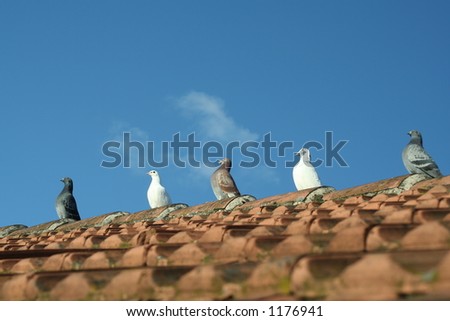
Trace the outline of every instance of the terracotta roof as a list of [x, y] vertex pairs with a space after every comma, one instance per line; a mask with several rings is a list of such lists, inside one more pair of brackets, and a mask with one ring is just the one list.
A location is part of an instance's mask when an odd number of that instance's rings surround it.
[[257, 199], [249, 195], [193, 206], [178, 204], [137, 213], [115, 212], [79, 221], [59, 220], [32, 227], [17, 225], [0, 228], [0, 300], [179, 300], [258, 300], [262, 299], [359, 300], [450, 299], [450, 176], [428, 180], [416, 173], [343, 190], [323, 187]]

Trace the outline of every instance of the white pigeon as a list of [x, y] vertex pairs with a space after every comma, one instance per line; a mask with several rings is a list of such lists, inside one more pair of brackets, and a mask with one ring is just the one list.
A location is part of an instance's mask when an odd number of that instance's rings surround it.
[[321, 182], [317, 173], [314, 167], [310, 161], [310, 151], [306, 148], [303, 148], [294, 154], [296, 155], [300, 155], [300, 159], [298, 163], [294, 166], [292, 174], [295, 185], [297, 190], [301, 190], [311, 188], [322, 186]]
[[160, 177], [157, 171], [153, 170], [146, 173], [152, 177], [152, 179], [148, 189], [147, 194], [148, 201], [151, 208], [155, 208], [172, 204], [171, 199], [168, 193], [165, 188], [161, 184]]
[[402, 153], [402, 158], [404, 165], [408, 171], [408, 172], [412, 174], [417, 173], [424, 174], [432, 178], [442, 177], [442, 175], [436, 163], [423, 147], [422, 136], [420, 132], [416, 130], [412, 130], [407, 133], [411, 136], [410, 141], [404, 149]]

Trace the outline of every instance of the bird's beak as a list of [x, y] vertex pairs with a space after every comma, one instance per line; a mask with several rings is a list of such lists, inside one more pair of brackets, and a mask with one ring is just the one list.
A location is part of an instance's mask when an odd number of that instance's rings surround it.
[[64, 182], [64, 179], [62, 178], [59, 180], [62, 182]]

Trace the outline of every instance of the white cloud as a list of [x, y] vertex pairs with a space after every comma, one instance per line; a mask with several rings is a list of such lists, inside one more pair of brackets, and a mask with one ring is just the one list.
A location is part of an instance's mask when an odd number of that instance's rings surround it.
[[[196, 139], [203, 144], [209, 141], [216, 141], [222, 144], [224, 148], [231, 142], [236, 141], [241, 142], [252, 141], [256, 141], [259, 135], [246, 128], [233, 119], [226, 111], [224, 102], [219, 98], [200, 92], [192, 91], [186, 95], [176, 99], [176, 108], [181, 111], [181, 117], [187, 118], [192, 126], [187, 125], [179, 129], [182, 131], [194, 130]], [[115, 121], [110, 128], [110, 134], [114, 140], [122, 143], [118, 151], [124, 157], [124, 147], [123, 145], [124, 133], [129, 133], [131, 141], [142, 143], [145, 150], [143, 156], [139, 153], [138, 149], [134, 147], [129, 149], [129, 163], [131, 168], [134, 171], [142, 172], [143, 169], [139, 166], [140, 161], [144, 161], [144, 168], [148, 167], [147, 143], [150, 139], [150, 133], [129, 123], [121, 121]], [[193, 179], [203, 181], [210, 176], [216, 168], [207, 166], [201, 163], [199, 167], [193, 167], [188, 165], [189, 173]], [[242, 171], [238, 165], [242, 157], [237, 149], [227, 156], [233, 157], [236, 172]], [[253, 169], [246, 174], [249, 175], [255, 174], [265, 178], [273, 178], [271, 174], [262, 169]], [[187, 162], [188, 156], [185, 150], [181, 150], [179, 157], [181, 161]], [[173, 150], [169, 148], [169, 167], [174, 166], [173, 159]], [[196, 150], [195, 155], [195, 159], [201, 162], [202, 158], [201, 150]], [[156, 155], [155, 159], [159, 161], [162, 155]], [[160, 151], [160, 146], [156, 144], [156, 151]]]
[[114, 121], [110, 129], [110, 133], [113, 135], [115, 140], [122, 141], [123, 137], [123, 133], [128, 132], [132, 137], [132, 139], [144, 143], [148, 140], [149, 136], [149, 134], [145, 131], [137, 127], [132, 126], [128, 123], [120, 121]]
[[182, 97], [177, 100], [177, 107], [182, 110], [184, 115], [195, 122], [200, 128], [200, 134], [204, 135], [206, 139], [212, 139], [224, 142], [235, 141], [246, 141], [255, 140], [258, 138], [258, 134], [252, 132], [248, 129], [237, 124], [234, 119], [227, 115], [224, 106], [224, 102], [220, 99], [204, 93], [193, 91]]

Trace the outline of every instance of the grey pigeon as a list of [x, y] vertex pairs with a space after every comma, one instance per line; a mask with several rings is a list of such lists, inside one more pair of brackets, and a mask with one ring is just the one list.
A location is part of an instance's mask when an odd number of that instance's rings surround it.
[[166, 190], [161, 184], [159, 173], [155, 170], [150, 170], [147, 174], [151, 176], [152, 178], [151, 182], [147, 191], [147, 196], [149, 204], [151, 208], [155, 208], [172, 204], [170, 196]]
[[71, 178], [67, 177], [60, 180], [64, 183], [64, 187], [59, 195], [57, 196], [55, 204], [57, 214], [60, 219], [68, 218], [75, 220], [80, 220], [80, 217], [75, 199], [73, 195], [73, 182]]
[[432, 158], [423, 147], [422, 136], [420, 132], [416, 130], [412, 130], [407, 133], [412, 137], [410, 141], [404, 149], [402, 153], [402, 158], [404, 165], [408, 171], [408, 172], [412, 174], [416, 173], [420, 174], [424, 174], [432, 178], [442, 177], [442, 175], [437, 165]]
[[218, 200], [238, 196], [240, 196], [240, 193], [237, 187], [233, 178], [230, 173], [230, 171], [232, 164], [231, 160], [228, 158], [223, 159], [218, 162], [222, 165], [212, 174], [210, 180], [212, 189], [215, 195]]

